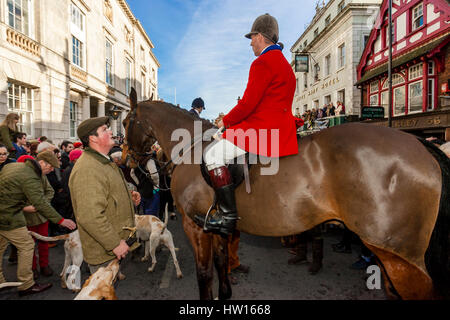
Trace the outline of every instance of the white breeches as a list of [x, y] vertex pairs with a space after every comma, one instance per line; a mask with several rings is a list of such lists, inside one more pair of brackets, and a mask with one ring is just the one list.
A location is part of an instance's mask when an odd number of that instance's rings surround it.
[[245, 154], [246, 154], [246, 151], [238, 147], [232, 143], [225, 139], [220, 140], [212, 143], [204, 155], [204, 159], [208, 170], [212, 170], [230, 163], [236, 158]]

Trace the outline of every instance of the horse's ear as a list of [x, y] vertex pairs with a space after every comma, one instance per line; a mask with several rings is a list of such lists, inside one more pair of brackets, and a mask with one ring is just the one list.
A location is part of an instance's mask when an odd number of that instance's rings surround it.
[[132, 87], [130, 91], [129, 97], [130, 101], [130, 106], [131, 110], [132, 110], [137, 107], [137, 94], [134, 88]]

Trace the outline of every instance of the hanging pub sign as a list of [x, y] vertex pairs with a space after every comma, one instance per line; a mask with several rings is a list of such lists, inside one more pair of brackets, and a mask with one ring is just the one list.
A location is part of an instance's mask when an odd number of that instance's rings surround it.
[[309, 58], [308, 54], [296, 54], [295, 57], [295, 72], [309, 72], [308, 65], [309, 67]]

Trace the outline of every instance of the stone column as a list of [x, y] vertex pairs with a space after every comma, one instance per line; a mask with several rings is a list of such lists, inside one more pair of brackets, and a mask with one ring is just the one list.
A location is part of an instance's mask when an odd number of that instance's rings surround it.
[[90, 96], [86, 94], [82, 96], [82, 121], [87, 119], [90, 118]]
[[103, 101], [99, 100], [98, 103], [98, 108], [97, 113], [98, 117], [101, 117], [105, 116], [105, 101]]
[[110, 118], [110, 127], [112, 131], [114, 137], [115, 136], [117, 135], [117, 121], [119, 120], [115, 120], [112, 118]]

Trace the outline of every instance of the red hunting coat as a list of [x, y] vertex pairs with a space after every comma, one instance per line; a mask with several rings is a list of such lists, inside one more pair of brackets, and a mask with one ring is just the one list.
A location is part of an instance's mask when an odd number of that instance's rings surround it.
[[223, 119], [226, 130], [223, 137], [247, 152], [270, 157], [278, 157], [297, 154], [298, 150], [295, 119], [291, 110], [296, 84], [296, 80], [292, 68], [280, 50], [271, 50], [265, 52], [254, 60], [250, 68], [248, 84], [242, 99], [238, 103]]

